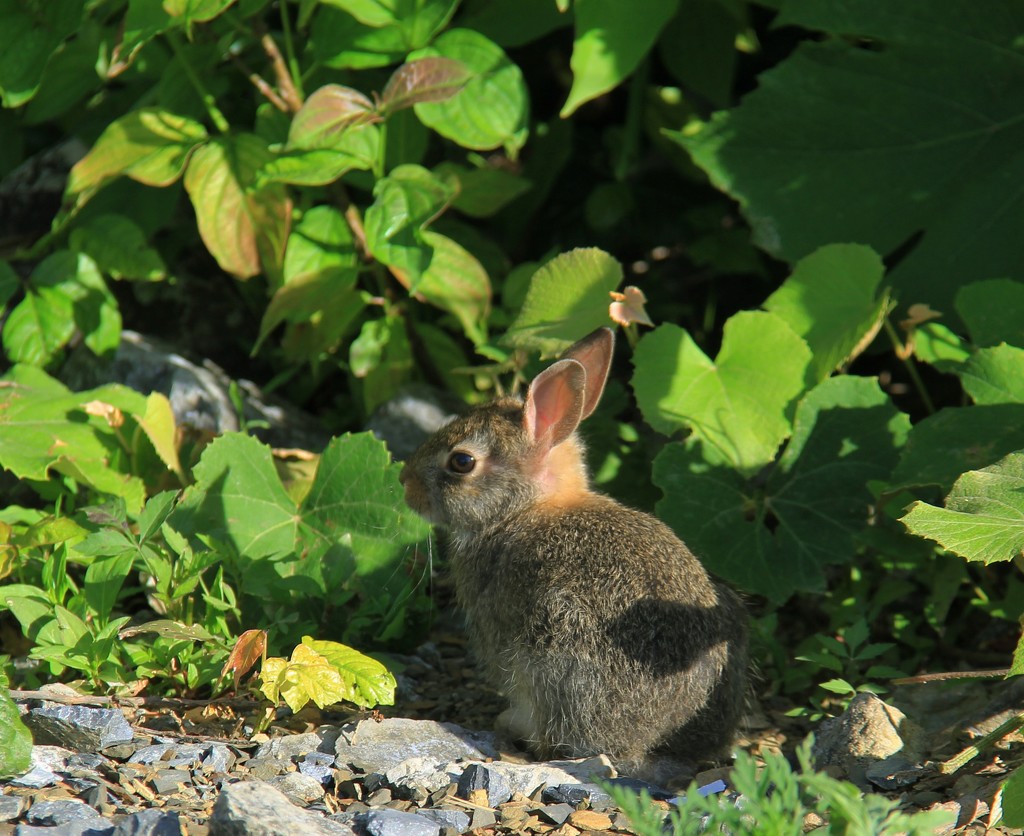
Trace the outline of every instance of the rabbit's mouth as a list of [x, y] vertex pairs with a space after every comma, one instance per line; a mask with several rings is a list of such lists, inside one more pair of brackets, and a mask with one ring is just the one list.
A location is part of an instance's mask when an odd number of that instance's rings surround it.
[[406, 465], [399, 475], [399, 481], [403, 485], [406, 504], [414, 511], [431, 524], [437, 524], [438, 521], [428, 494], [421, 480]]

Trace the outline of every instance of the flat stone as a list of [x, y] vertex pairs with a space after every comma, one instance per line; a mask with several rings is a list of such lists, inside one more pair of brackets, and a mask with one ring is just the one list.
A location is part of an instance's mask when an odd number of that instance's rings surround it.
[[33, 739], [41, 743], [58, 745], [78, 752], [92, 752], [107, 746], [130, 742], [133, 737], [133, 730], [120, 710], [98, 708], [81, 705], [60, 705], [45, 703], [40, 707], [32, 709], [22, 718], [33, 733]]
[[328, 786], [334, 779], [334, 766], [336, 759], [334, 755], [327, 754], [320, 752], [311, 752], [304, 756], [297, 766], [299, 772], [317, 780], [322, 786]]
[[271, 778], [267, 783], [284, 793], [292, 803], [303, 807], [321, 800], [324, 796], [325, 792], [322, 784], [314, 778], [299, 772], [293, 772]]
[[253, 757], [260, 758], [270, 757], [288, 760], [299, 759], [311, 753], [318, 752], [333, 755], [341, 729], [330, 726], [324, 726], [316, 731], [302, 734], [288, 735], [274, 738], [260, 745]]
[[149, 781], [155, 792], [159, 795], [169, 795], [180, 791], [181, 785], [187, 786], [192, 784], [193, 780], [192, 774], [186, 770], [169, 768], [157, 771]]
[[[576, 761], [555, 761], [544, 763], [519, 764], [500, 761], [485, 764], [487, 769], [497, 774], [505, 780], [511, 793], [518, 792], [529, 798], [541, 785], [556, 786], [566, 784], [575, 784], [609, 778], [610, 769], [606, 760], [597, 757]], [[443, 767], [445, 771], [460, 776], [469, 764], [449, 763]]]
[[604, 813], [591, 810], [577, 810], [568, 816], [568, 824], [581, 830], [603, 831], [612, 828], [612, 821], [611, 817]]
[[385, 783], [399, 791], [402, 797], [416, 794], [415, 790], [420, 789], [428, 796], [449, 786], [454, 779], [447, 771], [439, 768], [432, 757], [417, 757], [404, 760], [386, 770], [383, 775]]
[[577, 807], [581, 804], [589, 804], [592, 809], [602, 810], [614, 804], [612, 797], [596, 784], [563, 784], [545, 787], [542, 794], [542, 802], [547, 803], [567, 803]]
[[31, 754], [31, 766], [28, 772], [11, 780], [10, 783], [15, 786], [39, 789], [56, 784], [60, 780], [57, 774], [64, 770], [68, 760], [74, 753], [60, 746], [34, 745]]
[[560, 804], [546, 805], [538, 811], [542, 816], [557, 826], [564, 824], [572, 813], [576, 812], [575, 806], [565, 803], [558, 803]]
[[471, 818], [469, 814], [460, 810], [444, 809], [429, 809], [423, 809], [418, 811], [417, 815], [435, 821], [443, 827], [457, 832], [461, 834], [469, 829], [471, 822]]
[[20, 796], [12, 795], [0, 795], [0, 822], [9, 822], [19, 818], [24, 811], [27, 805], [27, 799]]
[[493, 826], [497, 821], [496, 816], [491, 810], [482, 810], [478, 809], [473, 811], [471, 822], [470, 829], [477, 830]]
[[98, 817], [94, 819], [71, 822], [58, 827], [48, 826], [36, 826], [25, 824], [19, 825], [13, 830], [14, 836], [112, 836], [115, 827], [104, 819]]
[[235, 754], [227, 745], [217, 743], [210, 746], [207, 752], [201, 756], [200, 760], [204, 769], [212, 772], [225, 773], [230, 772], [237, 759]]
[[157, 765], [170, 768], [177, 767], [192, 768], [201, 766], [203, 758], [211, 747], [207, 744], [156, 743], [139, 749], [129, 758], [129, 763], [139, 763], [147, 765]]
[[379, 809], [366, 812], [364, 825], [367, 833], [371, 836], [440, 836], [441, 826], [436, 822], [416, 814], [386, 809]]
[[381, 773], [409, 758], [429, 758], [437, 764], [461, 760], [481, 760], [498, 757], [497, 740], [493, 733], [469, 731], [455, 724], [394, 718], [378, 722], [368, 719], [344, 727], [336, 745], [336, 752], [339, 763], [350, 764], [361, 771]]
[[273, 778], [286, 772], [290, 766], [290, 761], [269, 756], [254, 758], [245, 763], [253, 779], [263, 781], [268, 781]]
[[112, 836], [181, 836], [182, 831], [180, 818], [177, 812], [154, 809], [147, 809], [133, 814], [118, 822], [114, 829]]
[[322, 817], [291, 804], [283, 793], [268, 784], [257, 781], [244, 781], [224, 785], [214, 807], [208, 823], [210, 836], [281, 836], [285, 834], [300, 834], [304, 836], [354, 836], [355, 831], [349, 826], [340, 822]]
[[99, 817], [96, 811], [80, 800], [74, 799], [61, 799], [63, 800], [39, 801], [31, 806], [26, 816], [27, 823], [34, 825], [45, 825], [49, 826], [62, 825], [73, 821]]

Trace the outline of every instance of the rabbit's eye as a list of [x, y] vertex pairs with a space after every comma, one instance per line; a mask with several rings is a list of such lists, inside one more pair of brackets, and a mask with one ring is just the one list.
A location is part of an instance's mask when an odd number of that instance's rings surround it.
[[450, 471], [459, 474], [469, 474], [476, 466], [476, 458], [467, 452], [457, 451], [450, 455], [447, 466]]

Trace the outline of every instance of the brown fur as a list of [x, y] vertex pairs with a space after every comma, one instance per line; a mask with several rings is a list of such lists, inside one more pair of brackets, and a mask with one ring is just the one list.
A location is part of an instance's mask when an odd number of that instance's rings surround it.
[[[540, 755], [580, 756], [606, 753], [625, 769], [640, 772], [660, 751], [689, 762], [718, 755], [730, 745], [746, 691], [746, 613], [736, 594], [712, 580], [696, 558], [668, 527], [650, 515], [624, 506], [590, 488], [581, 441], [573, 434], [553, 446], [532, 434], [520, 400], [504, 398], [474, 410], [441, 430], [412, 456], [402, 475], [411, 507], [448, 530], [450, 560], [459, 602], [466, 611], [475, 652], [489, 677], [511, 699], [505, 725]], [[563, 421], [570, 431], [597, 404], [610, 361], [611, 333], [605, 330], [583, 341], [544, 374], [587, 386], [582, 408], [562, 391], [549, 402], [532, 386], [527, 398], [542, 428], [550, 410], [572, 413]], [[445, 468], [453, 451], [469, 452], [477, 461], [472, 473], [458, 475]], [[568, 363], [585, 367], [585, 376]]]

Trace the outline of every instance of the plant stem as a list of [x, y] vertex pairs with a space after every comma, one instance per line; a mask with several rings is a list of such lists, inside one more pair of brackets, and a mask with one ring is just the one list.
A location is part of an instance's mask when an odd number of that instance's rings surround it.
[[282, 31], [287, 62], [290, 78], [301, 103], [305, 98], [302, 83], [301, 70], [295, 53], [292, 29], [287, 7], [289, 3], [285, 0], [280, 5], [280, 13], [282, 24]]
[[953, 757], [938, 765], [938, 771], [942, 774], [946, 775], [954, 773], [964, 766], [986, 749], [1008, 735], [1024, 727], [1024, 712], [1007, 720], [991, 732], [980, 739], [974, 744], [966, 748]]
[[935, 406], [928, 393], [912, 359], [901, 352], [902, 344], [888, 316], [884, 316], [883, 325], [892, 343], [894, 350], [903, 363], [927, 411], [930, 415], [936, 412]]
[[646, 58], [641, 63], [633, 75], [630, 83], [628, 105], [622, 146], [614, 170], [615, 180], [621, 182], [625, 180], [636, 155], [642, 129], [644, 102], [647, 92], [650, 63]]
[[387, 121], [381, 121], [378, 128], [379, 134], [379, 141], [378, 152], [373, 167], [373, 175], [375, 180], [383, 179], [386, 165]]
[[223, 134], [227, 134], [230, 130], [230, 123], [216, 105], [214, 96], [210, 93], [184, 55], [180, 38], [175, 32], [167, 32], [167, 38], [173, 52], [190, 82], [197, 91], [210, 118], [216, 129]]

